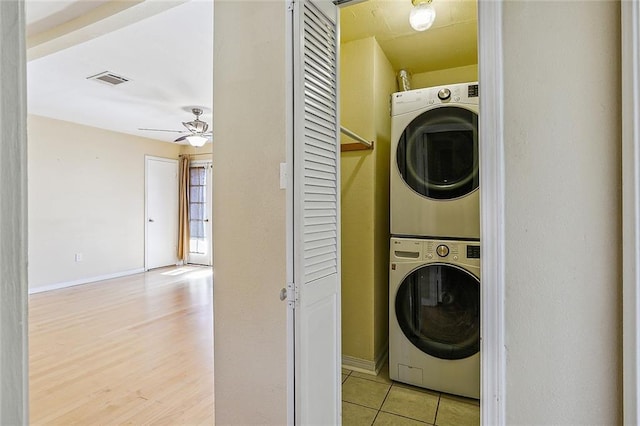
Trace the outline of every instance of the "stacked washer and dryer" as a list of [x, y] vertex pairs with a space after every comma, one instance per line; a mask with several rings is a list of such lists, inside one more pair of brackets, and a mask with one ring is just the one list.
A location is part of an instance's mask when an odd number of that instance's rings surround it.
[[466, 83], [400, 92], [392, 94], [391, 113], [390, 241], [389, 346], [389, 371], [391, 379], [418, 386], [467, 397], [480, 398], [480, 238], [478, 128], [478, 83]]

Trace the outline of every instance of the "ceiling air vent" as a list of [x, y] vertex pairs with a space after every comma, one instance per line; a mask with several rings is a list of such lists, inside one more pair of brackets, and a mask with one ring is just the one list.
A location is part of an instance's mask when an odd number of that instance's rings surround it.
[[107, 71], [104, 72], [100, 73], [93, 76], [87, 77], [87, 79], [98, 81], [106, 84], [113, 85], [117, 85], [130, 81], [126, 78]]

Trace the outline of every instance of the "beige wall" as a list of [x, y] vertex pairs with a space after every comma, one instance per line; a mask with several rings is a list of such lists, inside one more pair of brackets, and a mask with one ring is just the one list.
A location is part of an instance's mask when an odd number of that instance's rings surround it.
[[287, 307], [279, 298], [279, 290], [286, 285], [286, 204], [285, 191], [279, 189], [279, 163], [286, 162], [286, 140], [285, 29], [286, 7], [284, 1], [216, 1], [214, 17], [214, 117], [215, 141], [213, 145], [214, 165], [214, 292], [215, 422], [219, 425], [241, 425], [257, 424], [282, 425], [287, 423]]
[[395, 73], [389, 61], [378, 44], [374, 43], [373, 57], [374, 71], [373, 85], [374, 99], [374, 126], [376, 134], [374, 182], [374, 308], [374, 345], [376, 360], [384, 356], [388, 348], [388, 330], [389, 258], [389, 229], [389, 182], [391, 121], [389, 108], [390, 96], [396, 89]]
[[449, 84], [471, 82], [478, 80], [478, 64], [466, 66], [451, 68], [421, 73], [417, 73], [411, 76], [411, 88], [416, 89]]
[[[374, 223], [373, 219], [374, 205], [374, 188], [375, 151], [363, 151], [345, 152], [341, 153], [341, 208], [342, 304], [342, 355], [372, 362], [375, 360], [374, 351]], [[375, 140], [375, 134], [373, 104], [373, 46], [375, 42], [373, 38], [368, 38], [341, 45], [340, 104], [341, 124], [368, 140]], [[342, 135], [342, 143], [353, 143], [354, 141]]]
[[[29, 284], [31, 290], [49, 286], [142, 269], [144, 262], [145, 154], [176, 159], [180, 146], [37, 116], [29, 116], [28, 123], [29, 233]], [[74, 261], [76, 252], [84, 255], [81, 262]]]
[[621, 251], [620, 8], [619, 2], [585, 1], [581, 2], [504, 2], [504, 31], [506, 207], [506, 273], [507, 425], [575, 424], [621, 425]]
[[[366, 361], [371, 365], [385, 354], [388, 335], [388, 264], [389, 222], [388, 196], [390, 120], [388, 107], [390, 94], [395, 90], [395, 73], [374, 37], [341, 44], [341, 124], [360, 135], [375, 142], [375, 150], [369, 151], [343, 152], [341, 156], [342, 284], [342, 351], [344, 356]], [[354, 143], [352, 139], [342, 136], [342, 143]], [[345, 358], [347, 365], [351, 362]]]

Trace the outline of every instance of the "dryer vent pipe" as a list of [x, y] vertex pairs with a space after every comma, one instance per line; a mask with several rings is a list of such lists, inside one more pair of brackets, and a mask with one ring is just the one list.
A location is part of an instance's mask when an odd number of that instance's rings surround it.
[[398, 90], [401, 91], [406, 91], [411, 90], [411, 82], [410, 78], [411, 78], [407, 70], [403, 69], [398, 72], [397, 76]]

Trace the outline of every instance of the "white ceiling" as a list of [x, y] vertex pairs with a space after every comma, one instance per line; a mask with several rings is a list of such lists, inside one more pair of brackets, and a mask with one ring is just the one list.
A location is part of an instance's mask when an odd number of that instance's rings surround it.
[[346, 42], [374, 36], [395, 70], [406, 69], [413, 74], [468, 65], [477, 64], [477, 0], [432, 0], [432, 6], [436, 12], [436, 18], [431, 28], [424, 32], [417, 32], [410, 27], [408, 18], [412, 5], [411, 0], [370, 0], [346, 7], [341, 10], [341, 41]]
[[[195, 0], [181, 4], [117, 29], [30, 61], [28, 65], [28, 105], [29, 113], [125, 133], [167, 141], [172, 141], [180, 135], [176, 133], [142, 131], [137, 128], [185, 130], [180, 122], [193, 120], [191, 108], [197, 106], [205, 109], [201, 119], [211, 124], [213, 53], [213, 2]], [[39, 26], [50, 29], [82, 9], [77, 3], [90, 3], [97, 9], [102, 2], [65, 2], [69, 6], [63, 9], [62, 2], [27, 1], [28, 27]], [[120, 85], [112, 86], [86, 78], [107, 71], [126, 77], [129, 81]], [[47, 21], [46, 9], [52, 12]], [[89, 10], [84, 4], [84, 14]]]
[[[213, 0], [26, 0], [28, 47], [28, 105], [29, 113], [159, 140], [172, 141], [180, 135], [176, 133], [143, 131], [138, 128], [185, 130], [180, 122], [192, 120], [191, 108], [196, 106], [204, 109], [203, 120], [211, 124], [213, 57]], [[477, 6], [475, 0], [432, 0], [438, 16], [432, 28], [422, 33], [414, 32], [407, 23], [412, 0], [369, 0], [341, 9], [341, 36], [343, 42], [372, 36], [376, 38], [395, 69], [407, 69], [413, 74], [422, 72], [477, 63]], [[114, 87], [86, 78], [107, 71], [129, 78], [129, 82]]]

